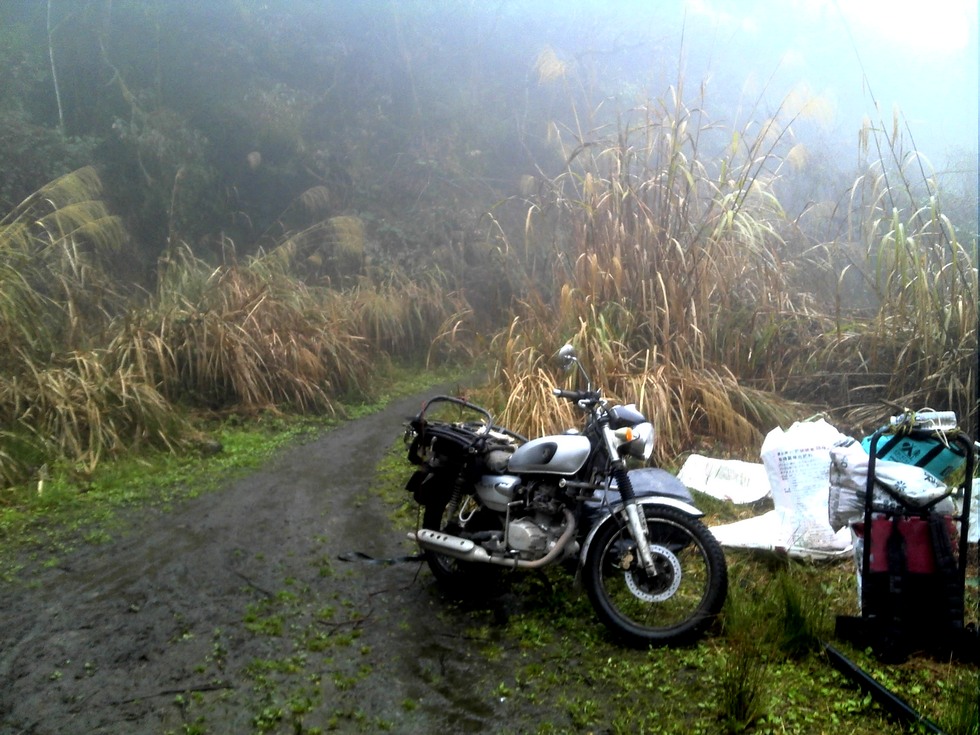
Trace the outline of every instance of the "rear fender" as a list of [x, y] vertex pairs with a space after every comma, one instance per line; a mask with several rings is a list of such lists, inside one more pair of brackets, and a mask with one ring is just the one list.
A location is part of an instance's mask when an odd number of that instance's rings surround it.
[[[644, 508], [668, 507], [676, 509], [695, 518], [703, 517], [704, 513], [691, 504], [673, 497], [659, 496], [645, 496], [637, 499], [637, 503]], [[617, 517], [624, 508], [626, 503], [618, 502], [610, 507], [608, 512], [603, 515], [599, 520], [594, 523], [589, 531], [581, 550], [579, 558], [582, 562], [586, 559], [591, 542], [599, 529], [609, 523], [617, 523]]]

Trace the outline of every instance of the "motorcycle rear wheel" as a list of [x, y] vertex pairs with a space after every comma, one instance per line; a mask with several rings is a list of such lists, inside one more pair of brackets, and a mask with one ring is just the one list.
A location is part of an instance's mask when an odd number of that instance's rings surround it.
[[615, 518], [608, 519], [598, 531], [590, 544], [583, 572], [583, 583], [596, 614], [615, 636], [628, 645], [639, 647], [690, 643], [700, 636], [720, 612], [726, 598], [728, 585], [727, 567], [723, 551], [715, 538], [699, 520], [673, 508], [645, 506], [644, 511], [657, 575], [649, 575], [642, 567], [637, 548], [628, 528]]
[[[459, 597], [489, 597], [497, 591], [503, 571], [502, 567], [476, 562], [469, 562], [447, 555], [427, 549], [423, 553], [427, 564], [442, 589], [449, 594]], [[423, 528], [439, 531], [453, 536], [466, 535], [460, 525], [457, 515], [450, 516], [447, 510], [448, 501], [439, 500], [425, 506], [422, 524]], [[498, 518], [482, 509], [467, 524], [467, 531], [486, 530], [496, 530], [500, 526]]]

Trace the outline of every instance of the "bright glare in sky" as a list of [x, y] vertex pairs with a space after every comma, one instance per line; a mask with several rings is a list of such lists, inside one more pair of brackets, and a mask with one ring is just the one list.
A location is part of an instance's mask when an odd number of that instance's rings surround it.
[[866, 115], [891, 118], [893, 108], [899, 110], [915, 135], [915, 146], [938, 159], [955, 147], [976, 147], [977, 135], [978, 52], [977, 47], [978, 2], [972, 0], [684, 0], [685, 22], [698, 21], [714, 31], [710, 61], [715, 70], [729, 71], [736, 82], [740, 72], [750, 81], [756, 78], [768, 80], [777, 71], [788, 84], [807, 84], [836, 102], [837, 120], [849, 131]]
[[[844, 20], [854, 36], [875, 36], [879, 40], [893, 39], [898, 46], [923, 51], [945, 54], [961, 53], [969, 44], [971, 33], [975, 35], [977, 26], [977, 0], [785, 0], [781, 5], [799, 8], [801, 25], [821, 19], [826, 22]], [[752, 12], [765, 11], [766, 1], [755, 5], [729, 2], [725, 0], [684, 0], [689, 13], [710, 19], [722, 26], [753, 32], [759, 25]]]
[[971, 31], [976, 34], [977, 14], [977, 0], [868, 0], [807, 0], [818, 6], [836, 7], [848, 22], [858, 26], [851, 29], [854, 34], [874, 32], [885, 38], [892, 38], [919, 51], [947, 54], [952, 54], [963, 51], [968, 45]]

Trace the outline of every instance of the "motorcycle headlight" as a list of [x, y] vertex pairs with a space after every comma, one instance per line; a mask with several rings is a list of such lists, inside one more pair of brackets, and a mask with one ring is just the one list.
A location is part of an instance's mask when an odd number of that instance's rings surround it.
[[617, 437], [624, 443], [620, 445], [620, 453], [645, 460], [649, 459], [652, 454], [654, 443], [654, 430], [652, 424], [648, 422], [643, 422], [631, 427], [625, 427], [616, 431]]

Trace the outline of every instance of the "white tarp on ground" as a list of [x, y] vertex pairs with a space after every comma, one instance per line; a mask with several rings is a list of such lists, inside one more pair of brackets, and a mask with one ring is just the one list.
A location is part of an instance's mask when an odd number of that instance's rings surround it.
[[719, 499], [731, 501], [736, 504], [747, 504], [767, 497], [770, 493], [769, 481], [764, 465], [737, 460], [725, 460], [693, 454], [688, 457], [677, 476], [685, 486]]
[[724, 547], [763, 550], [784, 553], [794, 558], [812, 559], [816, 560], [848, 557], [852, 548], [852, 540], [848, 528], [834, 535], [831, 542], [819, 548], [810, 545], [795, 532], [794, 520], [784, 512], [773, 510], [762, 515], [741, 521], [714, 527], [709, 529]]
[[773, 429], [762, 444], [761, 455], [775, 509], [761, 516], [712, 528], [712, 532], [723, 546], [784, 551], [791, 556], [805, 558], [831, 558], [848, 555], [852, 546], [849, 530], [845, 529], [836, 534], [828, 522], [828, 495], [831, 446], [846, 437], [825, 421], [796, 422], [789, 430]]

